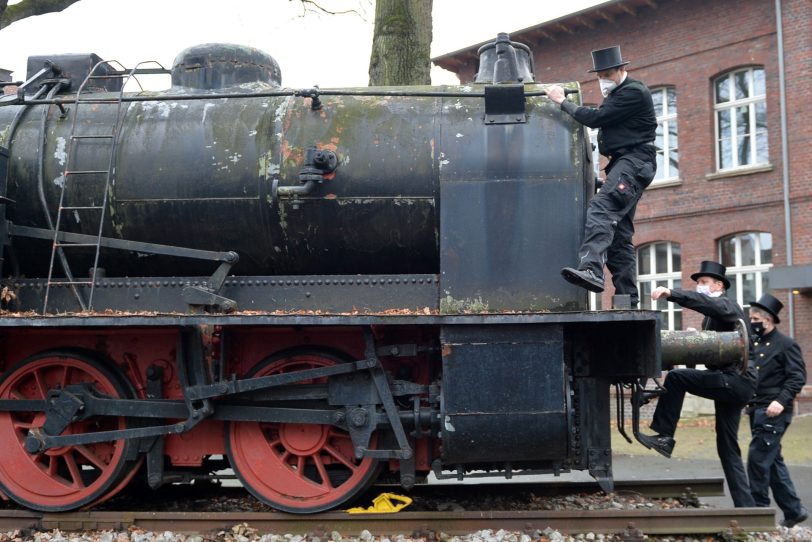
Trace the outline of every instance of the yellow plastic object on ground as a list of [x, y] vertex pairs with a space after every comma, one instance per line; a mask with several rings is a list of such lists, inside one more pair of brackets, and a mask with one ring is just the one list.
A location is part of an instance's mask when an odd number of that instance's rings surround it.
[[414, 501], [406, 496], [399, 495], [392, 493], [382, 493], [373, 500], [373, 504], [370, 508], [357, 507], [348, 509], [346, 513], [353, 514], [391, 513], [397, 512], [410, 505]]

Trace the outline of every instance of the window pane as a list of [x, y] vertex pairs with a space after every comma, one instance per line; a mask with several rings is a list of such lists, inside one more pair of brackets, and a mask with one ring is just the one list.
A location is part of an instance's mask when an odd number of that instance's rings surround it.
[[667, 114], [671, 115], [675, 115], [677, 113], [676, 98], [676, 90], [673, 88], [667, 88]]
[[734, 301], [738, 300], [738, 296], [739, 286], [738, 282], [739, 275], [727, 275], [731, 283], [731, 288], [730, 286], [728, 297]]
[[652, 290], [650, 281], [645, 281], [640, 284], [640, 301], [642, 309], [651, 309], [654, 302], [651, 298], [651, 294]]
[[758, 96], [759, 95], [766, 95], [765, 79], [764, 70], [759, 68], [753, 70], [754, 86], [754, 94]]
[[655, 146], [658, 151], [662, 151], [664, 144], [664, 124], [668, 124], [663, 122], [659, 122], [655, 134], [655, 143], [654, 141]]
[[748, 78], [749, 71], [742, 71], [734, 74], [735, 99], [741, 99], [749, 97]]
[[651, 245], [645, 245], [638, 250], [638, 275], [646, 275], [651, 274], [650, 261], [650, 253]]
[[752, 301], [757, 300], [756, 283], [756, 273], [746, 273], [742, 275], [742, 281], [743, 295], [742, 300], [743, 304], [748, 304]]
[[661, 89], [659, 89], [651, 92], [651, 94], [654, 107], [655, 115], [658, 116], [663, 116], [663, 93]]
[[673, 284], [673, 288], [681, 289], [682, 287], [681, 279], [674, 279]]
[[720, 103], [729, 101], [730, 97], [729, 88], [729, 76], [724, 76], [716, 81], [716, 103]]
[[655, 177], [655, 180], [666, 179], [666, 169], [664, 163], [663, 152], [658, 151], [656, 155], [656, 163], [657, 169]]
[[670, 170], [669, 175], [672, 177], [679, 177], [679, 167], [678, 169], [679, 156], [677, 151], [674, 151], [669, 154], [670, 160], [669, 159]]
[[729, 237], [720, 241], [721, 255], [721, 264], [727, 267], [731, 267], [735, 266], [735, 237]]
[[763, 272], [758, 274], [761, 276], [761, 295], [762, 295], [768, 291], [768, 272]]
[[731, 120], [730, 122], [731, 113], [731, 109], [725, 109], [717, 112], [717, 119], [719, 138], [719, 165], [720, 169], [732, 167], [731, 142]]
[[772, 263], [772, 238], [771, 234], [767, 233], [758, 233], [760, 245], [760, 264], [768, 264]]
[[748, 105], [736, 108], [737, 137], [738, 149], [737, 153], [739, 165], [751, 164], [751, 158], [750, 139], [751, 131], [749, 109]]
[[755, 245], [756, 243], [755, 234], [745, 234], [740, 236], [741, 241], [741, 265], [743, 266], [756, 265], [755, 254]]
[[669, 146], [672, 150], [678, 148], [678, 137], [677, 126], [676, 122], [669, 122], [668, 126], [669, 140]]
[[[681, 247], [679, 243], [672, 243], [671, 248], [672, 246], [672, 272], [681, 272]], [[680, 281], [675, 279], [675, 287], [679, 287], [676, 283]]]
[[681, 330], [683, 329], [682, 318], [682, 311], [680, 310], [675, 310], [674, 313], [674, 330]]
[[756, 104], [755, 103], [756, 117], [756, 133], [757, 163], [765, 163], [769, 162], [768, 149], [768, 143], [766, 119], [766, 102], [761, 102]]
[[[656, 243], [655, 246], [655, 273], [659, 274], [668, 272], [668, 260], [667, 262], [668, 252], [667, 253], [668, 243]], [[666, 286], [666, 284], [657, 284], [660, 285]]]

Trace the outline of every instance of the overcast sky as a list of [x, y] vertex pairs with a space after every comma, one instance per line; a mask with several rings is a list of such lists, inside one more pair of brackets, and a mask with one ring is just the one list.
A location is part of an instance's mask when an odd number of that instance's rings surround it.
[[[156, 60], [169, 69], [176, 54], [188, 46], [213, 42], [237, 43], [258, 48], [272, 55], [282, 68], [282, 86], [298, 88], [318, 85], [322, 87], [367, 86], [375, 0], [319, 0], [320, 4], [333, 10], [356, 9], [360, 14], [333, 16], [303, 11], [300, 0], [82, 0], [62, 12], [22, 20], [0, 31], [0, 67], [14, 71], [14, 80], [24, 79], [28, 55], [60, 53], [95, 53], [107, 60], [118, 60], [128, 68], [143, 60]], [[548, 0], [434, 0], [432, 57], [447, 53], [496, 37], [497, 32], [512, 32], [600, 3], [595, 0], [570, 0], [555, 2]], [[431, 72], [433, 84], [456, 84], [456, 78], [438, 67]]]

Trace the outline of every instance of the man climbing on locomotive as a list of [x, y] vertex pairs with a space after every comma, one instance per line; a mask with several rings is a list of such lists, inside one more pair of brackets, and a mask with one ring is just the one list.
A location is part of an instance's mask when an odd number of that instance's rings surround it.
[[605, 264], [611, 273], [616, 294], [629, 294], [632, 307], [636, 307], [639, 301], [636, 279], [635, 249], [632, 240], [634, 230], [633, 221], [637, 204], [643, 192], [653, 179], [656, 171], [656, 150], [654, 145], [657, 123], [651, 94], [645, 83], [629, 78], [625, 66], [630, 63], [622, 59], [619, 45], [591, 52], [594, 68], [588, 71], [597, 73], [604, 102], [597, 108], [578, 106], [566, 99], [563, 88], [556, 85], [547, 88], [548, 97], [576, 120], [591, 128], [599, 128], [598, 138], [599, 152], [610, 160], [605, 168], [606, 179], [600, 191], [592, 198], [587, 211], [584, 239], [578, 253], [580, 261], [576, 267], [564, 267], [561, 272], [567, 281], [594, 292], [602, 292], [604, 288], [603, 268]]
[[[734, 505], [739, 508], [756, 506], [751, 495], [738, 441], [738, 432], [743, 408], [751, 398], [755, 390], [755, 375], [732, 364], [727, 366], [699, 370], [692, 368], [673, 369], [669, 371], [663, 385], [665, 393], [659, 397], [650, 427], [657, 435], [639, 435], [638, 440], [644, 445], [667, 457], [671, 456], [675, 443], [674, 437], [686, 392], [714, 401], [717, 452], [720, 459]], [[734, 331], [738, 321], [745, 318], [741, 306], [724, 295], [731, 284], [725, 276], [726, 267], [714, 261], [702, 261], [699, 272], [691, 274], [691, 279], [697, 282], [696, 291], [658, 287], [651, 294], [652, 301], [662, 298], [703, 314], [702, 329], [706, 331]]]

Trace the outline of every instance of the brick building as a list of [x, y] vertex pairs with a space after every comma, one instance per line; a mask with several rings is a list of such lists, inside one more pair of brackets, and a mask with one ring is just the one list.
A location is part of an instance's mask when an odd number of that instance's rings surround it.
[[[723, 262], [734, 285], [728, 294], [746, 307], [766, 291], [785, 302], [780, 329], [796, 338], [805, 353], [808, 368], [812, 368], [812, 151], [812, 84], [812, 4], [807, 0], [612, 0], [563, 17], [510, 33], [512, 40], [527, 44], [533, 50], [537, 82], [580, 81], [584, 104], [598, 104], [602, 100], [595, 76], [585, 71], [591, 67], [590, 50], [620, 44], [631, 77], [644, 81], [652, 90], [658, 115], [658, 174], [638, 206], [635, 224], [641, 298], [651, 307], [647, 293], [656, 285], [693, 288], [690, 276], [706, 258]], [[433, 59], [436, 64], [458, 74], [462, 83], [474, 80], [478, 44]], [[701, 315], [661, 301], [665, 328], [699, 327]], [[801, 411], [812, 411], [812, 388], [808, 384], [799, 400]], [[596, 303], [608, 307], [612, 287]]]

